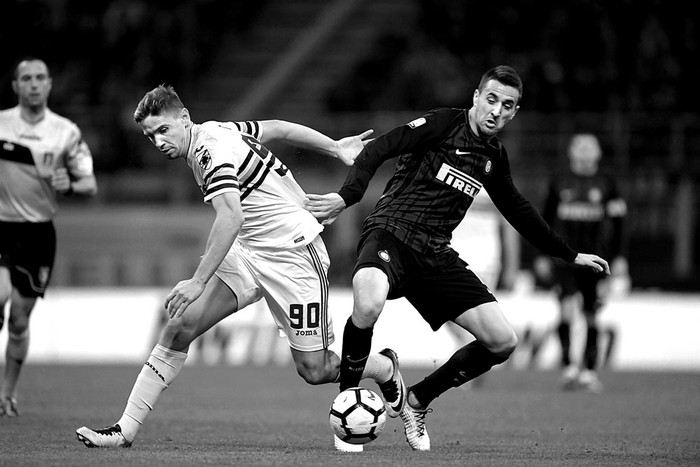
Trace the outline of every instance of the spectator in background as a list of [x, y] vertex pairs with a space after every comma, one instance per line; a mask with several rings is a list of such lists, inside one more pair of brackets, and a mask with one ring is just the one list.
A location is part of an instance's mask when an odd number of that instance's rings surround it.
[[[603, 174], [599, 169], [602, 151], [598, 138], [592, 134], [580, 133], [572, 136], [568, 146], [569, 171], [551, 181], [542, 217], [559, 232], [563, 233], [574, 249], [596, 251], [613, 259], [611, 269], [612, 279], [627, 277], [627, 262], [622, 253], [623, 223], [626, 213], [626, 204], [619, 192], [614, 179]], [[562, 387], [566, 389], [583, 389], [598, 393], [603, 387], [597, 375], [599, 326], [596, 319], [603, 303], [605, 285], [609, 282], [604, 277], [583, 269], [574, 269], [569, 264], [553, 263], [547, 257], [538, 257], [535, 261], [535, 272], [546, 282], [552, 281], [559, 300], [559, 323], [557, 329], [561, 350], [561, 364], [563, 368]], [[572, 324], [579, 308], [583, 312], [587, 329], [583, 361], [579, 364], [573, 362], [570, 349]]]
[[71, 121], [51, 111], [47, 105], [53, 81], [45, 62], [37, 58], [29, 57], [20, 61], [15, 68], [12, 87], [18, 98], [18, 105], [0, 113], [0, 329], [3, 325], [5, 305], [9, 302], [8, 338], [4, 379], [0, 388], [0, 416], [14, 417], [19, 415], [17, 404], [17, 384], [21, 368], [28, 352], [29, 338], [29, 318], [38, 298], [43, 297], [50, 279], [55, 257], [56, 237], [53, 220], [57, 210], [56, 193], [66, 196], [94, 196], [97, 191], [91, 152], [82, 137], [80, 129]]

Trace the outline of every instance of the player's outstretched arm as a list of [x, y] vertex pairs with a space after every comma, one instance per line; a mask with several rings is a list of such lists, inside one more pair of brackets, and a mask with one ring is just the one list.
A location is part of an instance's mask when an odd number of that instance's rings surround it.
[[324, 225], [328, 225], [332, 224], [346, 207], [345, 201], [343, 199], [338, 193], [329, 193], [324, 195], [311, 194], [307, 194], [304, 204], [304, 208], [310, 212]]
[[602, 258], [596, 255], [579, 253], [574, 260], [574, 264], [581, 267], [586, 267], [592, 269], [596, 272], [600, 273], [604, 273], [606, 275], [610, 275], [610, 268], [608, 262]]
[[368, 141], [367, 139], [374, 131], [368, 130], [358, 135], [350, 136], [338, 140], [334, 140], [318, 131], [300, 124], [279, 120], [268, 120], [259, 122], [264, 127], [261, 141], [264, 145], [268, 141], [281, 141], [288, 144], [315, 151], [339, 159], [345, 164], [349, 166], [353, 164], [355, 159]]

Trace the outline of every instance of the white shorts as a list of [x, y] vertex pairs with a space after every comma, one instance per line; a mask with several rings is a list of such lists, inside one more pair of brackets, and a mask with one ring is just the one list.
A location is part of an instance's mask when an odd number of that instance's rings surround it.
[[334, 341], [332, 321], [328, 308], [329, 281], [327, 275], [330, 262], [323, 240], [318, 236], [309, 245], [286, 251], [252, 250], [236, 242], [215, 273], [237, 296], [239, 310], [264, 298], [281, 333], [287, 336], [291, 348], [301, 351], [314, 351], [328, 348]]

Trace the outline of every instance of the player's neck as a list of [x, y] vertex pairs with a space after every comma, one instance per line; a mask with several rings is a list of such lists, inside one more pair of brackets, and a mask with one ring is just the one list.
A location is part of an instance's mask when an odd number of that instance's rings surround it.
[[47, 107], [45, 105], [36, 107], [26, 106], [20, 105], [20, 115], [23, 120], [31, 124], [35, 124], [39, 122], [45, 118], [46, 114]]

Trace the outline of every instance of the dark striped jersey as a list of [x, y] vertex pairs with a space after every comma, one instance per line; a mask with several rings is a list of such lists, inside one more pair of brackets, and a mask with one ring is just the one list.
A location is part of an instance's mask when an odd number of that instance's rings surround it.
[[210, 203], [213, 198], [224, 193], [235, 193], [239, 195], [244, 218], [243, 224], [236, 240], [250, 248], [288, 249], [306, 245], [315, 239], [323, 228], [311, 213], [303, 208], [305, 194], [287, 167], [268, 150], [259, 140], [262, 136], [262, 127], [256, 122], [220, 122], [211, 121], [192, 126], [190, 144], [186, 158], [201, 189], [206, 203]]
[[551, 181], [543, 213], [544, 219], [565, 236], [570, 244], [578, 250], [596, 252], [614, 258], [622, 253], [623, 222], [627, 211], [625, 200], [620, 194], [613, 178], [598, 173], [592, 176], [583, 176], [568, 173]]
[[543, 251], [571, 262], [577, 254], [547, 225], [537, 211], [520, 193], [513, 184], [506, 149], [496, 137], [482, 139], [470, 129], [467, 109], [443, 108], [433, 110], [416, 120], [387, 132], [369, 143], [355, 161], [339, 193], [348, 207], [361, 199], [372, 177], [382, 163], [392, 158], [397, 158], [395, 169], [372, 213], [368, 216], [363, 225], [363, 232], [377, 227], [387, 230], [430, 262], [440, 265], [450, 261], [457, 255], [449, 245], [453, 230], [459, 225], [480, 189], [486, 189], [494, 204], [510, 224], [534, 245]]

